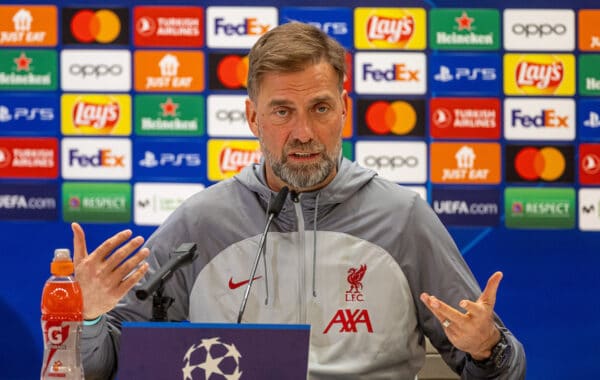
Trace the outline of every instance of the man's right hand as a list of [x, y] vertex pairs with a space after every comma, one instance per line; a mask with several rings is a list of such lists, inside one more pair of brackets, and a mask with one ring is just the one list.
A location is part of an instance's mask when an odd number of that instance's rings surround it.
[[131, 238], [132, 230], [123, 230], [106, 240], [92, 252], [88, 254], [86, 244], [84, 231], [78, 223], [72, 223], [74, 254], [75, 277], [78, 281], [82, 291], [84, 307], [83, 316], [85, 320], [92, 320], [113, 309], [121, 298], [143, 277], [149, 267], [147, 263], [142, 263], [148, 256], [150, 251], [146, 248], [142, 249], [130, 257], [129, 256], [143, 244], [144, 240], [141, 236]]

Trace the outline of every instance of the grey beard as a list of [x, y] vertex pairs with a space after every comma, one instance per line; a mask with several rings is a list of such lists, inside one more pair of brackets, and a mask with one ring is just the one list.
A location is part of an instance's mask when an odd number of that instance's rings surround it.
[[[270, 165], [273, 171], [280, 179], [293, 188], [299, 190], [314, 187], [318, 185], [324, 181], [336, 167], [336, 162], [341, 147], [341, 143], [339, 143], [332, 155], [328, 155], [327, 152], [322, 153], [322, 161], [308, 165], [292, 165], [287, 162], [287, 155], [283, 152], [281, 160], [277, 160], [272, 153], [263, 147], [262, 148], [267, 164]], [[293, 143], [291, 148], [295, 148], [305, 146], [310, 147], [316, 143]]]

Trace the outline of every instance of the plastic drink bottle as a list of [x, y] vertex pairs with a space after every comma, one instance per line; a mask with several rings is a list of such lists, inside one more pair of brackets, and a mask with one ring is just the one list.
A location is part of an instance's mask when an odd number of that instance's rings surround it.
[[41, 321], [44, 340], [44, 354], [41, 375], [41, 380], [56, 379], [83, 379], [83, 369], [81, 363], [80, 340], [83, 318], [83, 300], [81, 290], [78, 283], [73, 277], [74, 265], [68, 249], [55, 249], [54, 258], [51, 264], [51, 277], [47, 280], [43, 289], [41, 304], [41, 310], [42, 316]]

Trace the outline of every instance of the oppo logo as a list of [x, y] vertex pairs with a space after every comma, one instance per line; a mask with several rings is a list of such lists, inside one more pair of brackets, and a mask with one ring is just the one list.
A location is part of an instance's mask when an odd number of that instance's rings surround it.
[[87, 64], [81, 65], [77, 64], [73, 64], [68, 68], [70, 73], [76, 76], [82, 76], [83, 78], [93, 76], [97, 78], [101, 76], [110, 75], [116, 76], [120, 75], [123, 71], [122, 66], [117, 64], [109, 65], [102, 64], [96, 65]]
[[364, 165], [368, 167], [374, 167], [378, 169], [385, 168], [391, 168], [393, 169], [403, 167], [407, 167], [412, 168], [416, 167], [419, 163], [418, 157], [413, 156], [409, 156], [405, 157], [401, 156], [367, 156], [364, 160]]
[[566, 34], [567, 28], [564, 24], [555, 24], [553, 25], [545, 23], [541, 24], [522, 24], [518, 23], [513, 25], [512, 30], [516, 35], [528, 37], [531, 36], [535, 36], [539, 35], [540, 37], [553, 34], [560, 35]]
[[222, 121], [226, 121], [230, 123], [242, 121], [246, 121], [246, 117], [244, 112], [240, 110], [227, 110], [221, 109], [216, 112], [216, 116], [217, 120]]

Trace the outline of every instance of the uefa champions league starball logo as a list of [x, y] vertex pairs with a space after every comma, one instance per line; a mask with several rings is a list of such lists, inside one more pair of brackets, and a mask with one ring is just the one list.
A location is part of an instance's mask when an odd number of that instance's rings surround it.
[[237, 349], [234, 344], [228, 344], [220, 341], [220, 336], [208, 339], [202, 339], [201, 343], [190, 346], [183, 359], [185, 365], [182, 369], [183, 375], [183, 380], [237, 380], [241, 378], [242, 372], [239, 367], [239, 361], [242, 356]]

